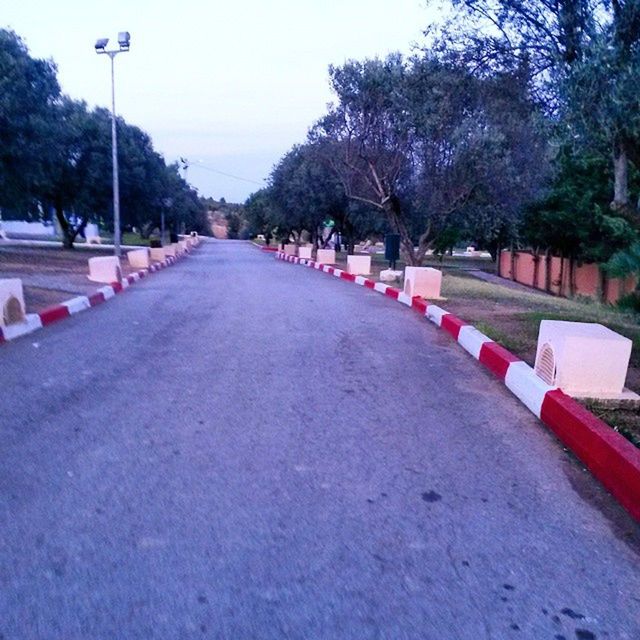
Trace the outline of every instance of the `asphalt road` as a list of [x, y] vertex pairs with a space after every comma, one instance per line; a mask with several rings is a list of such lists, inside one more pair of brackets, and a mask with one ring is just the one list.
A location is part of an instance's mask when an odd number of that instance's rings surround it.
[[185, 261], [140, 283], [108, 303], [0, 348], [0, 639], [175, 639], [433, 639], [638, 640], [640, 636], [640, 529], [519, 402], [439, 329], [386, 297], [314, 271], [277, 261], [245, 243], [211, 242]]

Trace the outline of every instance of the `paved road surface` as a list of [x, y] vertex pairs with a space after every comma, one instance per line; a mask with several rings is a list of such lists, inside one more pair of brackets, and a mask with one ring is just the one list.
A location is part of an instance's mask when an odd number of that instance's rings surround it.
[[139, 284], [110, 303], [0, 348], [0, 639], [172, 639], [450, 639], [640, 639], [640, 562], [637, 526], [508, 392], [441, 332], [409, 310], [380, 295], [303, 268], [276, 261], [244, 243], [211, 242], [186, 261]]

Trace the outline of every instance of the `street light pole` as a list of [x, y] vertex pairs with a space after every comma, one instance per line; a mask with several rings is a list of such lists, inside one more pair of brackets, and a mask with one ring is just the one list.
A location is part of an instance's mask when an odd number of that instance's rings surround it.
[[112, 156], [113, 178], [113, 204], [114, 226], [114, 253], [118, 258], [121, 254], [121, 236], [120, 213], [119, 180], [117, 148], [117, 130], [116, 121], [115, 98], [114, 64], [116, 52], [110, 52], [109, 55], [111, 63], [112, 112]]
[[121, 257], [121, 235], [120, 212], [119, 179], [117, 145], [117, 122], [115, 104], [115, 56], [119, 53], [128, 51], [130, 46], [130, 36], [129, 32], [122, 32], [118, 34], [118, 39], [119, 49], [107, 50], [108, 39], [99, 39], [94, 46], [98, 54], [106, 54], [110, 57], [111, 69], [112, 115], [112, 157], [113, 179], [113, 206], [114, 228], [114, 252], [117, 257]]

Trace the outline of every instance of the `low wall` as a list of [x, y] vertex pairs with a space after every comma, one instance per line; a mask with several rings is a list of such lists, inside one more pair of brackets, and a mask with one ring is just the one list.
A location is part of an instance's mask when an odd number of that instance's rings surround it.
[[538, 255], [525, 251], [513, 252], [506, 250], [501, 252], [498, 267], [498, 273], [501, 277], [513, 280], [519, 283], [557, 295], [567, 297], [579, 295], [590, 297], [612, 304], [617, 302], [621, 297], [635, 290], [637, 282], [633, 276], [623, 279], [608, 278], [598, 265], [593, 263], [579, 263], [574, 260], [554, 256]]
[[47, 235], [56, 236], [56, 231], [54, 225], [46, 225], [40, 222], [33, 222], [14, 220], [0, 220], [0, 225], [5, 232], [10, 233], [28, 235]]

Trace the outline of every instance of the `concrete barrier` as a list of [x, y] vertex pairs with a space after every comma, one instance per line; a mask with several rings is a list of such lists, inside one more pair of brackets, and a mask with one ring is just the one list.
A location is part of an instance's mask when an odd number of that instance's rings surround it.
[[109, 256], [107, 257], [98, 257], [90, 258], [88, 262], [89, 266], [89, 272], [88, 279], [96, 282], [109, 284], [115, 282], [122, 283], [122, 273], [119, 259], [115, 256]]
[[367, 275], [371, 273], [371, 256], [359, 256], [349, 255], [347, 258], [347, 273], [354, 275]]
[[600, 324], [549, 320], [543, 320], [540, 325], [535, 366], [535, 372], [547, 384], [558, 387], [569, 396], [607, 399], [620, 397], [623, 393], [632, 347], [632, 341]]
[[6, 327], [26, 321], [26, 312], [22, 281], [16, 277], [9, 279], [0, 279], [0, 327]]
[[161, 262], [166, 258], [165, 248], [161, 247], [162, 248], [151, 248], [149, 254], [150, 252], [150, 260], [153, 261]]
[[285, 244], [283, 248], [283, 250], [286, 255], [290, 255], [295, 256], [296, 254], [296, 245], [290, 244]]
[[323, 264], [336, 264], [336, 259], [335, 250], [331, 249], [318, 249], [317, 254], [316, 262]]
[[177, 254], [175, 244], [171, 244], [161, 249], [164, 251], [165, 257], [176, 257]]
[[411, 297], [418, 296], [426, 298], [436, 299], [441, 297], [442, 271], [428, 267], [405, 267], [404, 293]]
[[182, 252], [187, 253], [189, 252], [190, 248], [189, 244], [187, 240], [180, 240], [178, 243]]
[[139, 269], [149, 268], [150, 264], [150, 260], [149, 249], [144, 248], [127, 252], [127, 258], [131, 267]]
[[298, 256], [302, 259], [312, 259], [312, 255], [313, 247], [311, 246], [307, 246], [303, 247], [300, 247]]

